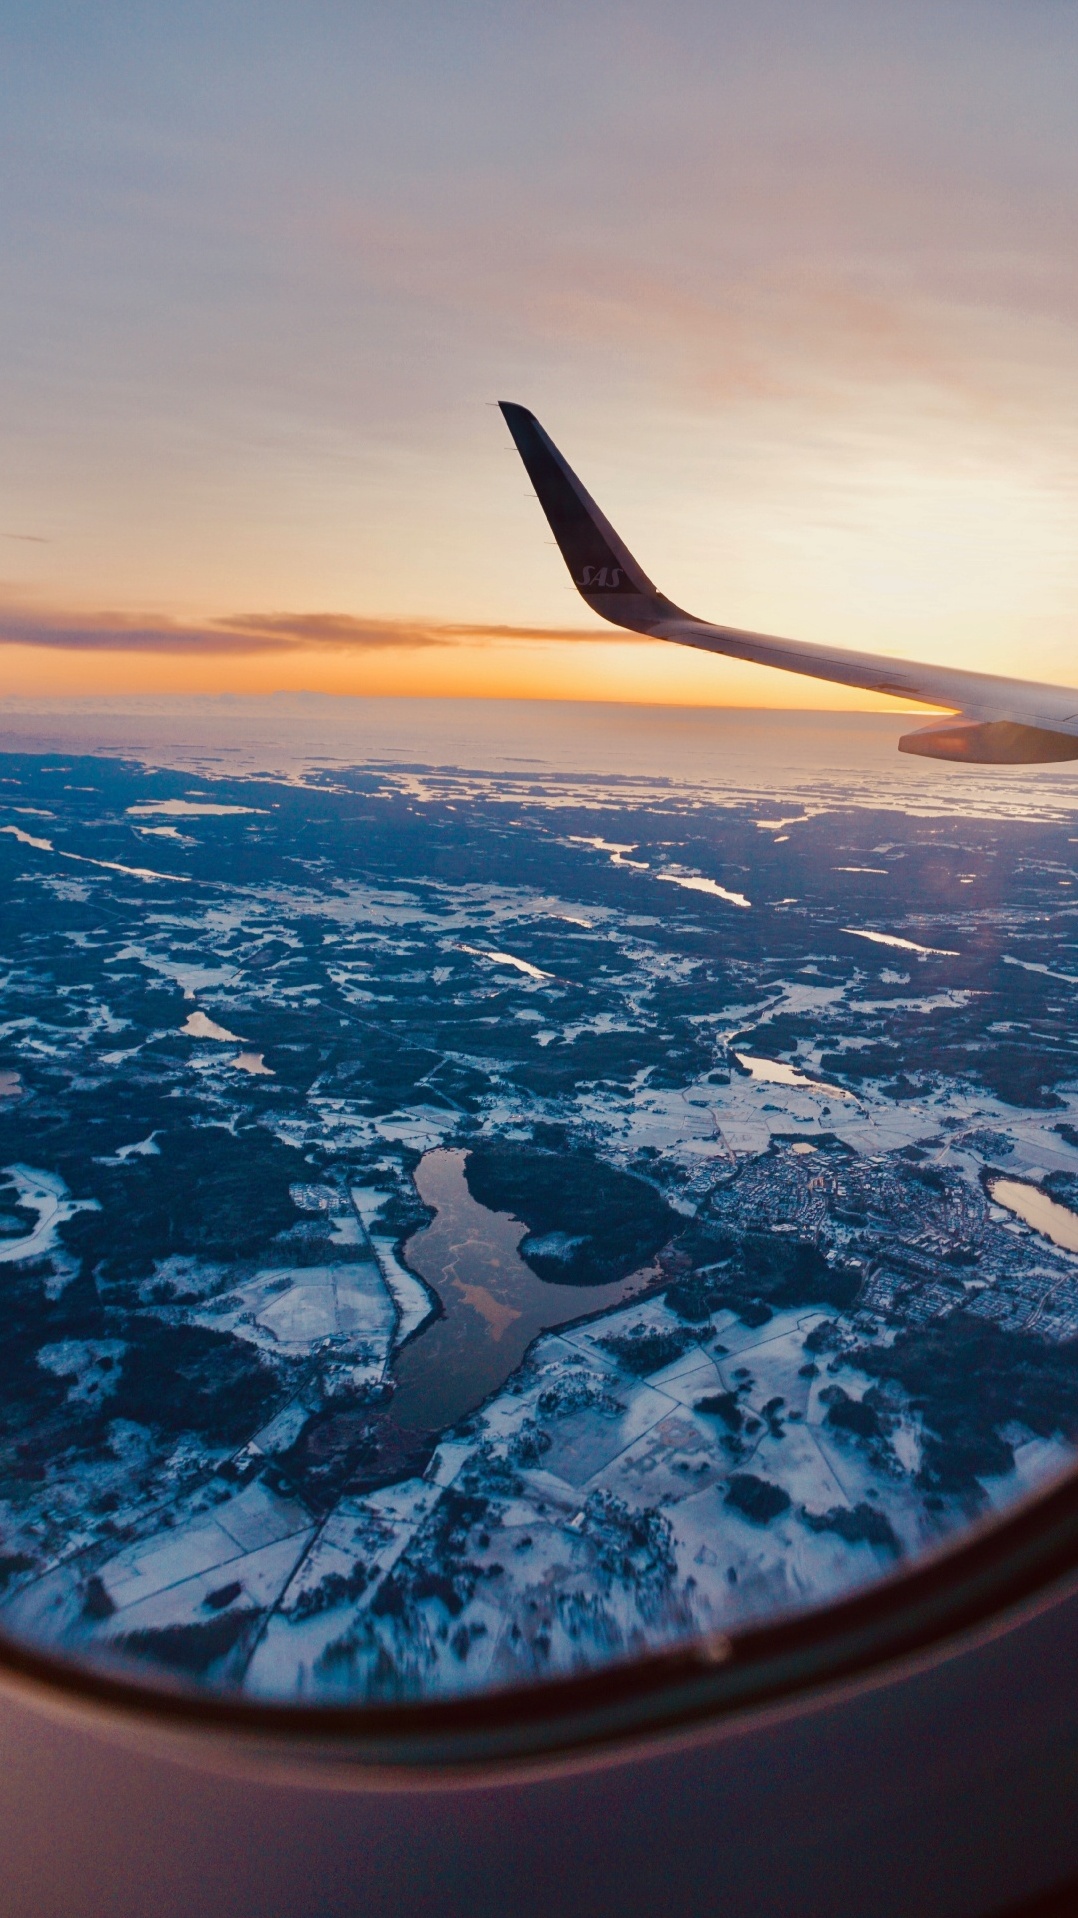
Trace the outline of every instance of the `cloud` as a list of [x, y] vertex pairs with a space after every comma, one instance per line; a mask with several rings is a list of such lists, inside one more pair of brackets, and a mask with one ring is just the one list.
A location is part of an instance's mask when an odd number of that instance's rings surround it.
[[[482, 222], [459, 221], [450, 232], [401, 219], [394, 231], [356, 209], [339, 216], [333, 242], [362, 256], [367, 275], [386, 293], [431, 304], [469, 320], [480, 307], [484, 323], [576, 358], [583, 353], [624, 354], [680, 400], [722, 408], [740, 401], [780, 403], [789, 422], [798, 403], [820, 409], [827, 420], [854, 414], [864, 430], [865, 389], [898, 394], [907, 409], [913, 391], [930, 416], [941, 401], [972, 419], [1029, 421], [1057, 409], [1061, 382], [1073, 391], [1078, 281], [1061, 240], [1059, 259], [1022, 247], [1009, 231], [1006, 243], [957, 251], [953, 231], [969, 200], [955, 189], [935, 223], [923, 212], [917, 257], [866, 235], [869, 196], [850, 189], [840, 211], [814, 217], [810, 245], [786, 206], [785, 222], [763, 205], [765, 181], [751, 203], [762, 230], [754, 251], [734, 218], [715, 222], [706, 246], [679, 245], [676, 221], [670, 245], [655, 239], [650, 260], [625, 248], [621, 235], [521, 232], [485, 210]], [[894, 227], [908, 226], [917, 182], [876, 184], [875, 199], [885, 198]]]
[[107, 614], [75, 614], [0, 607], [0, 645], [84, 653], [100, 652], [205, 657], [289, 654], [294, 652], [363, 653], [386, 650], [415, 650], [509, 643], [569, 643], [624, 639], [624, 635], [608, 627], [581, 629], [361, 618], [340, 614], [242, 614], [191, 624], [160, 618]]

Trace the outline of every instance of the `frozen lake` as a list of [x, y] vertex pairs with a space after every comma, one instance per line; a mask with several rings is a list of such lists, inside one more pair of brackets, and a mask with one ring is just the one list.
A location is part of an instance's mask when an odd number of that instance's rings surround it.
[[1065, 1250], [1078, 1254], [1078, 1216], [1067, 1207], [1052, 1199], [1040, 1189], [1025, 1182], [1001, 1178], [993, 1182], [990, 1189], [993, 1200], [1022, 1219], [1037, 1231]]

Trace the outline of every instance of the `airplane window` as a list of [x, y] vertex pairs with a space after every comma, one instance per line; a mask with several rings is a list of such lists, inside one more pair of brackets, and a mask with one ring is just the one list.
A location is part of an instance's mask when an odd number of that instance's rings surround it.
[[184, 743], [133, 715], [67, 721], [5, 756], [3, 1059], [3, 1641], [9, 1658], [46, 1657], [85, 1679], [240, 1707], [383, 1713], [446, 1707], [445, 1729], [516, 1696], [525, 1745], [555, 1695], [619, 1714], [695, 1674], [704, 1702], [774, 1679], [777, 1630], [808, 1674], [849, 1657], [843, 1630], [908, 1630], [903, 1607], [941, 1583], [964, 1605], [961, 1547], [1007, 1585], [1008, 1516], [1055, 1497], [1044, 1551], [1059, 1556], [1078, 1430], [1078, 1071], [1067, 998], [1078, 986], [1069, 933], [1078, 783], [1065, 769], [932, 768], [892, 753], [900, 721], [876, 716], [542, 715], [508, 739], [494, 714], [416, 721], [401, 705], [365, 737], [301, 706], [270, 746], [243, 705]]
[[0, 81], [0, 1795], [5, 1915], [353, 1918], [362, 1858], [364, 1911], [766, 1918], [969, 1918], [1078, 1870], [1073, 1788], [1078, 1672], [1078, 767], [1074, 7], [711, 0], [491, 6], [486, 0], [86, 6], [1, 0]]

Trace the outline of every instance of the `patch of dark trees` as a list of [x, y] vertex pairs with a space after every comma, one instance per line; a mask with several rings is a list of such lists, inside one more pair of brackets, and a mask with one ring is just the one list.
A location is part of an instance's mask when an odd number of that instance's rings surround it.
[[833, 1532], [849, 1544], [865, 1543], [889, 1551], [896, 1557], [901, 1555], [902, 1548], [891, 1524], [885, 1515], [866, 1502], [860, 1502], [851, 1508], [838, 1506], [821, 1513], [814, 1513], [805, 1508], [799, 1513], [803, 1523], [814, 1532]]
[[662, 1328], [640, 1323], [630, 1328], [626, 1333], [603, 1338], [598, 1342], [636, 1376], [646, 1376], [672, 1363], [681, 1356], [692, 1342], [691, 1334], [678, 1328]]
[[204, 1608], [214, 1613], [222, 1611], [232, 1604], [241, 1594], [243, 1590], [242, 1581], [233, 1580], [220, 1587], [207, 1593], [202, 1602]]
[[370, 1602], [373, 1616], [404, 1618], [413, 1606], [429, 1598], [440, 1601], [451, 1618], [458, 1617], [472, 1596], [478, 1579], [484, 1576], [484, 1567], [473, 1559], [471, 1551], [483, 1548], [480, 1540], [472, 1538], [478, 1527], [489, 1521], [490, 1501], [480, 1493], [451, 1486], [443, 1494], [418, 1542], [384, 1579]]
[[675, 1088], [693, 1080], [710, 1065], [714, 1049], [707, 1035], [690, 1026], [672, 1026], [666, 1022], [625, 1030], [579, 1033], [568, 1039], [559, 1037], [541, 1048], [534, 1045], [521, 1061], [512, 1068], [513, 1081], [543, 1098], [570, 1093], [584, 1083], [606, 1083], [625, 1091], [640, 1072], [647, 1072], [650, 1086]]
[[695, 1401], [694, 1410], [699, 1413], [719, 1417], [732, 1433], [740, 1432], [744, 1423], [744, 1415], [734, 1392], [720, 1392], [706, 1395]]
[[0, 1592], [4, 1589], [10, 1580], [23, 1572], [34, 1569], [34, 1560], [23, 1553], [0, 1553]]
[[297, 1225], [297, 1214], [289, 1192], [290, 1184], [311, 1178], [311, 1169], [301, 1153], [256, 1124], [234, 1133], [223, 1127], [191, 1125], [162, 1132], [157, 1139], [158, 1153], [134, 1156], [118, 1166], [87, 1166], [77, 1194], [96, 1199], [102, 1210], [80, 1212], [61, 1228], [64, 1241], [106, 1285], [150, 1276], [156, 1262], [176, 1255], [233, 1261], [256, 1257], [266, 1251], [277, 1234]]
[[356, 1600], [368, 1586], [371, 1574], [361, 1561], [356, 1561], [350, 1573], [329, 1572], [313, 1587], [301, 1591], [289, 1610], [289, 1618], [300, 1620]]
[[[590, 1286], [614, 1283], [649, 1261], [668, 1240], [679, 1223], [678, 1217], [648, 1182], [582, 1153], [548, 1151], [529, 1145], [486, 1141], [469, 1152], [464, 1172], [471, 1196], [490, 1210], [510, 1213], [529, 1228], [520, 1253], [538, 1277], [552, 1284]], [[564, 1257], [528, 1242], [558, 1232], [570, 1243]]]
[[196, 1678], [205, 1677], [213, 1665], [237, 1648], [245, 1637], [253, 1636], [253, 1628], [263, 1615], [260, 1611], [247, 1607], [221, 1613], [210, 1620], [130, 1631], [112, 1642], [129, 1656], [150, 1661], [171, 1670]]
[[791, 1504], [790, 1496], [784, 1489], [751, 1473], [732, 1474], [727, 1483], [725, 1502], [751, 1522], [762, 1526], [789, 1509]]
[[852, 1304], [863, 1278], [859, 1271], [827, 1260], [817, 1246], [785, 1234], [758, 1232], [739, 1233], [695, 1221], [678, 1241], [678, 1249], [690, 1257], [695, 1270], [666, 1289], [667, 1305], [688, 1324], [701, 1325], [718, 1309], [732, 1309], [750, 1328], [765, 1324], [777, 1309], [823, 1303], [843, 1310]]
[[824, 1421], [834, 1428], [860, 1438], [872, 1439], [884, 1436], [879, 1411], [865, 1399], [853, 1399], [840, 1386], [833, 1386], [824, 1396], [831, 1398]]
[[1057, 1202], [1078, 1213], [1078, 1174], [1065, 1171], [1053, 1171], [1043, 1180], [1043, 1189]]
[[[872, 1377], [898, 1385], [921, 1416], [925, 1430], [918, 1484], [931, 1493], [977, 1496], [979, 1476], [1008, 1473], [1014, 1466], [1014, 1450], [998, 1429], [1015, 1420], [1037, 1436], [1078, 1439], [1078, 1340], [1058, 1345], [1025, 1333], [1009, 1332], [960, 1308], [943, 1321], [902, 1330], [890, 1346], [866, 1346], [850, 1354], [850, 1361]], [[833, 1403], [828, 1418], [838, 1409]]]
[[[10, 1266], [5, 1274], [5, 1335], [0, 1344], [0, 1442], [4, 1448], [4, 1470], [15, 1479], [37, 1480], [63, 1458], [108, 1456], [110, 1421], [125, 1418], [167, 1436], [190, 1430], [212, 1444], [236, 1445], [263, 1422], [281, 1389], [276, 1373], [247, 1341], [201, 1327], [172, 1325], [102, 1303], [90, 1278], [79, 1277], [55, 1300], [44, 1291], [48, 1267]], [[115, 1364], [113, 1389], [95, 1404], [68, 1400], [72, 1377], [59, 1376], [37, 1362], [42, 1345], [102, 1338], [121, 1340], [125, 1345]]]
[[130, 1321], [123, 1332], [128, 1341], [116, 1393], [106, 1404], [108, 1416], [128, 1419], [169, 1434], [190, 1429], [212, 1443], [238, 1444], [263, 1423], [280, 1391], [277, 1375], [246, 1341], [200, 1327], [162, 1325], [147, 1317]]
[[1057, 1109], [1065, 1103], [1052, 1089], [1058, 1084], [1073, 1079], [1078, 1069], [1078, 1054], [1068, 1047], [1045, 1043], [1032, 1034], [1022, 1043], [994, 1039], [990, 1045], [982, 1038], [983, 1021], [971, 1034], [972, 1043], [927, 1043], [921, 1051], [915, 1044], [879, 1042], [847, 1051], [823, 1054], [820, 1063], [821, 1075], [854, 1085], [872, 1079], [895, 1098], [911, 1098], [919, 1089], [909, 1073], [951, 1074], [960, 1079], [973, 1079], [1012, 1107], [1035, 1110]]
[[635, 1509], [608, 1491], [591, 1497], [586, 1508], [586, 1532], [597, 1546], [599, 1566], [608, 1574], [629, 1582], [638, 1590], [644, 1587], [659, 1587], [669, 1582], [677, 1570], [673, 1528], [668, 1518], [658, 1508]]
[[331, 1404], [309, 1418], [292, 1447], [280, 1456], [280, 1466], [291, 1486], [314, 1512], [324, 1514], [345, 1490], [360, 1494], [422, 1474], [437, 1447], [438, 1433], [400, 1425], [393, 1415], [392, 1405], [353, 1404], [341, 1406]]
[[[0, 1212], [0, 1238], [17, 1239], [24, 1236], [36, 1225], [38, 1216], [35, 1210], [14, 1202], [8, 1202]], [[0, 1189], [0, 1204], [6, 1195]]]

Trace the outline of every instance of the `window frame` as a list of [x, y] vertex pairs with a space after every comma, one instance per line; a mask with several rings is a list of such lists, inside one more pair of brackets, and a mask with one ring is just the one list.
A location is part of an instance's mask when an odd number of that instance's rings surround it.
[[1052, 1596], [1078, 1568], [1078, 1466], [1046, 1489], [1028, 1494], [1010, 1511], [980, 1520], [958, 1541], [833, 1602], [581, 1673], [453, 1699], [409, 1700], [396, 1704], [299, 1704], [218, 1694], [134, 1667], [46, 1653], [0, 1629], [0, 1687], [127, 1727], [197, 1737], [209, 1762], [221, 1743], [324, 1771], [335, 1760], [359, 1783], [514, 1772], [631, 1751], [661, 1736], [707, 1728], [795, 1702], [850, 1680], [879, 1678], [917, 1658], [942, 1651], [983, 1628], [1015, 1621], [1028, 1602]]

